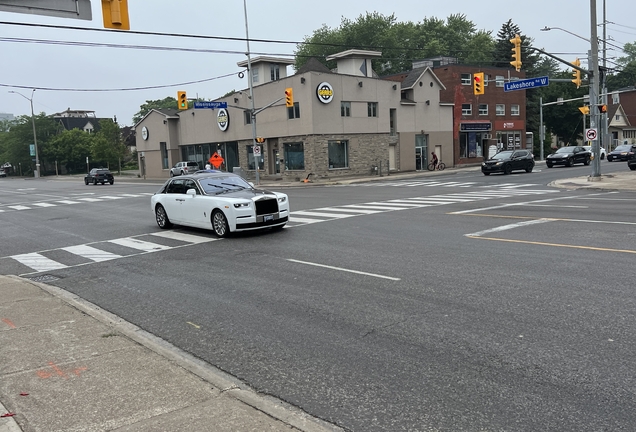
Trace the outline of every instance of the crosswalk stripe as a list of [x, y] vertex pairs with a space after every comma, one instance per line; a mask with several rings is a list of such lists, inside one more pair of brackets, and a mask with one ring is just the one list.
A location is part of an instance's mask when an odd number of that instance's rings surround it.
[[100, 196], [100, 198], [105, 199], [116, 200], [123, 199], [123, 197], [119, 196]]
[[170, 249], [171, 247], [149, 242], [144, 241], [134, 238], [127, 237], [129, 238], [122, 238], [108, 241], [112, 243], [131, 248], [148, 252], [162, 250]]
[[382, 205], [368, 205], [365, 204], [361, 205], [346, 205], [342, 207], [351, 208], [371, 209], [390, 210], [403, 210], [406, 208], [404, 207], [399, 207], [393, 206], [393, 207]]
[[96, 262], [100, 262], [119, 258], [123, 256], [112, 253], [100, 250], [91, 246], [85, 245], [80, 245], [76, 246], [64, 247], [61, 249], [73, 254], [89, 259]]
[[160, 232], [152, 233], [153, 237], [154, 236], [176, 240], [183, 241], [190, 243], [196, 244], [214, 241], [219, 239], [210, 237], [198, 236], [184, 233], [176, 231], [164, 231]]
[[290, 215], [289, 220], [290, 222], [299, 223], [309, 224], [313, 223], [322, 222], [326, 220], [312, 219], [294, 217], [293, 215], [294, 214]]
[[58, 200], [60, 201], [56, 201], [56, 202], [64, 204], [78, 204], [79, 202], [80, 201], [64, 200]]
[[122, 194], [122, 196], [127, 197], [139, 197], [144, 195], [138, 194]]
[[330, 218], [345, 218], [354, 216], [355, 215], [345, 214], [335, 214], [325, 213], [314, 211], [297, 211], [292, 213], [292, 215], [308, 216], [312, 216]]
[[57, 206], [56, 204], [48, 203], [44, 202], [42, 203], [36, 203], [32, 204], [35, 206], [42, 207], [50, 207]]
[[99, 198], [79, 198], [77, 199], [81, 201], [92, 202], [99, 202], [103, 200]]
[[[420, 207], [424, 206], [421, 203], [404, 199], [398, 199], [394, 200], [390, 200], [386, 202], [394, 205], [394, 204], [402, 206], [411, 207], [415, 208], [416, 207]], [[373, 204], [378, 204], [376, 203], [370, 203]]]
[[25, 254], [10, 256], [15, 260], [26, 266], [31, 268], [37, 271], [48, 271], [66, 268], [67, 266], [56, 261], [50, 259], [38, 253], [28, 253], [30, 254]]
[[341, 212], [346, 212], [358, 214], [371, 214], [380, 213], [383, 211], [379, 210], [374, 210], [354, 209], [350, 209], [338, 207], [323, 207], [325, 208], [320, 208], [316, 210], [332, 211]]
[[9, 208], [16, 210], [26, 210], [30, 209], [30, 207], [21, 205], [14, 205], [10, 206], [6, 206]]

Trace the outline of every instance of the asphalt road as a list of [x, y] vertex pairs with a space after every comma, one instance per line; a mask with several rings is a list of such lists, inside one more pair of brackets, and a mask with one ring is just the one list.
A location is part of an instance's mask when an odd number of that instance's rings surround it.
[[[540, 169], [533, 173], [485, 177], [475, 170], [446, 175], [342, 186], [287, 189], [296, 221], [283, 231], [238, 235], [219, 241], [206, 231], [179, 228], [171, 231], [189, 236], [160, 237], [149, 206], [149, 197], [158, 185], [122, 182], [96, 187], [66, 182], [4, 179], [0, 182], [0, 215], [3, 221], [0, 273], [34, 277], [50, 275], [49, 281], [149, 331], [267, 393], [350, 430], [574, 431], [633, 430], [636, 420], [634, 397], [634, 326], [633, 267], [636, 244], [634, 205], [636, 193], [558, 190], [545, 186], [556, 178], [586, 175], [590, 167]], [[121, 258], [98, 261], [86, 259], [86, 250], [94, 251], [93, 259], [114, 254]], [[602, 163], [603, 173], [626, 168], [621, 164]]]

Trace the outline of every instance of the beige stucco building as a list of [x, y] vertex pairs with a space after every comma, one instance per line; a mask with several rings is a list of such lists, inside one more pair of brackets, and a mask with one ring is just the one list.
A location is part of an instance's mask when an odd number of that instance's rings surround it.
[[[202, 167], [215, 152], [225, 159], [222, 169], [232, 171], [238, 167], [254, 176], [255, 162], [258, 162], [260, 177], [300, 180], [312, 175], [316, 178], [332, 178], [369, 175], [373, 173], [425, 169], [428, 155], [435, 150], [449, 166], [453, 158], [453, 105], [440, 102], [440, 91], [445, 88], [430, 68], [413, 69], [401, 83], [378, 78], [372, 70], [371, 59], [381, 54], [374, 51], [350, 50], [328, 57], [337, 61], [337, 71], [331, 71], [317, 61], [310, 61], [294, 75], [287, 76], [286, 69], [292, 62], [287, 59], [268, 57], [257, 57], [251, 60], [256, 128], [256, 136], [265, 138], [254, 158], [252, 103], [247, 89], [216, 100], [227, 104], [227, 108], [215, 109], [190, 107], [186, 110], [153, 110], [135, 125], [140, 166], [144, 175], [154, 178], [168, 178], [171, 169], [178, 161], [194, 160]], [[286, 106], [285, 92], [290, 87], [293, 91], [293, 106]], [[247, 66], [246, 60], [238, 66]]]

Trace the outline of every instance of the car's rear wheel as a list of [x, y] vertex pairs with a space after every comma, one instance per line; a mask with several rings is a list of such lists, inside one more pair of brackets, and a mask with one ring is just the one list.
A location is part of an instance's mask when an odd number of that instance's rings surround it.
[[156, 216], [156, 221], [158, 225], [161, 229], [166, 229], [171, 228], [172, 224], [169, 219], [164, 207], [161, 204], [157, 205], [155, 210]]
[[170, 177], [174, 177], [174, 174], [171, 170], [170, 173]]
[[219, 210], [215, 210], [212, 215], [212, 225], [214, 233], [219, 237], [222, 238], [227, 236], [229, 232], [229, 226], [226, 218], [223, 212]]
[[566, 163], [566, 166], [569, 167], [573, 166], [574, 162], [573, 159], [568, 159]]
[[98, 182], [97, 179], [93, 179], [93, 185], [97, 185]]
[[603, 154], [601, 154], [600, 157], [601, 160], [605, 159], [605, 155]]
[[512, 173], [512, 166], [509, 164], [508, 164], [504, 166], [504, 174], [508, 175]]
[[113, 185], [114, 184], [114, 180], [112, 180], [108, 182], [110, 183], [108, 184]]
[[591, 158], [589, 157], [587, 157], [584, 162], [584, 165], [590, 165]]
[[488, 172], [484, 172], [482, 173], [486, 176], [489, 176], [491, 174]]
[[633, 171], [636, 170], [636, 165], [632, 165], [628, 167], [631, 168], [629, 169]]
[[533, 165], [528, 165], [525, 169], [525, 170], [527, 173], [531, 173], [533, 169]]
[[88, 179], [85, 178], [85, 185], [88, 185], [89, 183]]
[[551, 168], [554, 166], [550, 163], [548, 163], [546, 164], [547, 168]]

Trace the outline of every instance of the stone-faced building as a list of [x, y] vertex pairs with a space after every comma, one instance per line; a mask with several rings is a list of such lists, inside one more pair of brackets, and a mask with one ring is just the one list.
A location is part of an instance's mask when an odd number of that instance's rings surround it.
[[[397, 81], [378, 78], [371, 67], [371, 60], [381, 55], [377, 51], [349, 50], [329, 57], [337, 62], [337, 70], [331, 71], [316, 61], [310, 61], [294, 75], [288, 76], [285, 71], [290, 60], [271, 57], [257, 57], [251, 60], [253, 88], [256, 122], [252, 125], [250, 90], [243, 90], [216, 100], [227, 103], [227, 108], [217, 109], [153, 110], [135, 125], [138, 155], [146, 176], [156, 178], [168, 177], [170, 168], [180, 161], [197, 161], [202, 168], [212, 154], [217, 153], [225, 160], [223, 168], [232, 172], [235, 166], [252, 173], [258, 164], [259, 174], [272, 178], [303, 179], [311, 174], [316, 178], [333, 178], [368, 175], [378, 171], [409, 171], [426, 168], [428, 154], [435, 149], [449, 167], [453, 165], [453, 108], [451, 104], [440, 102], [440, 95], [446, 88], [430, 68], [415, 69]], [[260, 146], [260, 154], [254, 155], [253, 126], [264, 141]], [[293, 89], [293, 105], [287, 108], [284, 95], [287, 88]]]

